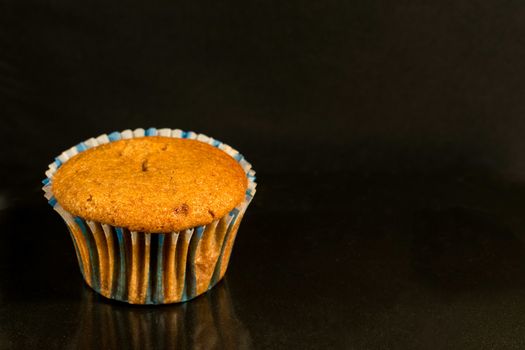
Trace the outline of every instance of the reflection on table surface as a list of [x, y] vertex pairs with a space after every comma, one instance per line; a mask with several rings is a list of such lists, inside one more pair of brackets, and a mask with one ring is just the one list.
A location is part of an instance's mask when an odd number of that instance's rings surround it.
[[151, 349], [155, 348], [194, 349], [252, 349], [249, 331], [235, 315], [227, 284], [224, 280], [212, 290], [205, 294], [189, 302], [178, 304], [155, 306], [136, 306], [110, 301], [102, 298], [86, 287], [84, 292], [82, 306], [80, 310], [78, 327], [71, 344], [71, 348], [80, 349]]

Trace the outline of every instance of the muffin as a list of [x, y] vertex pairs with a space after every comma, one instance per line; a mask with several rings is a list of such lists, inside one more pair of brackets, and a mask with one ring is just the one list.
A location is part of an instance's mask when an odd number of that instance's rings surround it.
[[82, 275], [89, 286], [105, 297], [134, 304], [163, 304], [189, 300], [211, 289], [225, 274], [240, 221], [255, 192], [254, 171], [239, 153], [227, 145], [206, 136], [178, 130], [149, 128], [116, 132], [90, 139], [64, 152], [49, 166], [44, 183], [44, 190], [49, 202], [65, 221], [73, 241]]

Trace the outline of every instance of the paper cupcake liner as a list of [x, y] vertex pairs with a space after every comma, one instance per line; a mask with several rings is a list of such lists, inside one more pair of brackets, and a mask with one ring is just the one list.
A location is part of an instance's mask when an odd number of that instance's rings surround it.
[[[46, 172], [43, 189], [50, 205], [59, 213], [67, 225], [73, 242], [82, 275], [89, 286], [105, 297], [134, 304], [160, 304], [186, 301], [206, 292], [221, 280], [226, 271], [237, 232], [244, 213], [255, 193], [255, 174], [250, 165], [238, 151], [223, 143], [205, 135], [173, 129], [160, 129], [150, 128], [115, 132], [87, 140], [65, 151], [55, 159]], [[249, 181], [244, 201], [224, 216], [207, 225], [200, 226], [176, 232], [164, 233], [151, 233], [139, 232], [84, 219], [74, 215], [63, 209], [53, 196], [51, 185], [54, 174], [60, 166], [73, 156], [88, 149], [102, 144], [119, 140], [147, 136], [161, 136], [193, 139], [207, 143], [228, 153], [242, 166]]]

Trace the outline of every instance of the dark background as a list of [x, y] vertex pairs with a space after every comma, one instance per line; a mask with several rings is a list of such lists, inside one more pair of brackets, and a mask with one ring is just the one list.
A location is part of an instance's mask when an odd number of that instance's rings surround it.
[[[293, 1], [93, 2], [0, 0], [0, 348], [156, 348], [326, 349], [519, 349], [525, 347], [525, 158], [525, 8], [523, 1]], [[258, 191], [242, 225], [225, 282], [204, 296], [186, 304], [157, 307], [135, 307], [104, 301], [83, 284], [65, 226], [44, 200], [40, 188], [48, 164], [65, 149], [85, 139], [116, 130], [151, 126], [192, 130], [210, 135], [239, 149], [254, 166], [258, 176]]]

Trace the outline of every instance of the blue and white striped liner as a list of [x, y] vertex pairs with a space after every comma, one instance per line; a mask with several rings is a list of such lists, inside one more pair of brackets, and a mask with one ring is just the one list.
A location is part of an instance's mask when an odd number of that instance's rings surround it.
[[[73, 241], [81, 272], [87, 284], [99, 293], [111, 299], [137, 304], [159, 304], [181, 302], [191, 299], [209, 290], [224, 276], [238, 228], [244, 213], [256, 192], [255, 171], [239, 152], [227, 145], [206, 135], [174, 129], [163, 129], [149, 128], [114, 132], [89, 139], [63, 152], [50, 164], [43, 182], [44, 194], [50, 204], [61, 216], [67, 224]], [[53, 196], [52, 185], [53, 176], [59, 167], [75, 155], [93, 147], [122, 139], [127, 139], [148, 136], [159, 136], [192, 139], [207, 143], [228, 153], [242, 166], [249, 181], [244, 201], [226, 215], [208, 225], [200, 226], [178, 232], [164, 233], [150, 233], [130, 231], [125, 228], [111, 226], [77, 217], [63, 209]]]

